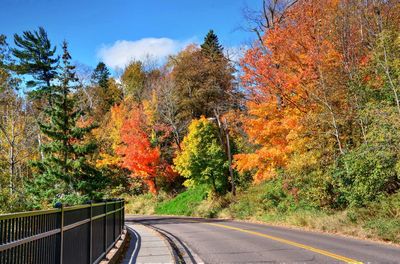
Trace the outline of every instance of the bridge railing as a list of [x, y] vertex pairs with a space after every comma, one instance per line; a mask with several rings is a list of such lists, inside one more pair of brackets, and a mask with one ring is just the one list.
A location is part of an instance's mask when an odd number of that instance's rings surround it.
[[69, 207], [63, 207], [56, 209], [8, 214], [0, 215], [0, 264], [12, 264], [16, 263], [27, 264], [53, 264], [57, 263], [62, 264], [99, 263], [114, 245], [121, 235], [124, 224], [124, 200], [115, 200]]

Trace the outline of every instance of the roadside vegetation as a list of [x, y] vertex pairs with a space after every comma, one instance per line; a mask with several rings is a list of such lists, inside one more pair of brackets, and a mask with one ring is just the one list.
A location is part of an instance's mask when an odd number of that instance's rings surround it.
[[131, 61], [116, 78], [105, 63], [99, 62], [94, 69], [74, 64], [66, 41], [61, 46], [51, 43], [44, 28], [16, 34], [11, 42], [0, 35], [0, 213], [52, 207], [56, 202], [73, 204], [113, 197], [127, 197], [127, 213], [223, 217], [297, 226], [400, 243], [400, 1], [275, 0], [259, 2], [264, 5], [260, 10], [247, 10], [249, 28], [256, 33], [253, 43], [244, 47], [243, 53], [232, 56], [231, 50], [224, 48], [213, 30], [209, 30], [201, 43], [192, 43], [162, 63], [148, 61]]
[[250, 187], [244, 192], [240, 191], [235, 198], [230, 194], [219, 197], [212, 197], [202, 196], [194, 190], [188, 190], [175, 197], [160, 196], [158, 200], [153, 196], [147, 195], [130, 197], [127, 201], [127, 213], [134, 214], [179, 215], [197, 217], [233, 219], [305, 229], [352, 236], [361, 238], [378, 240], [396, 243], [400, 243], [400, 198], [399, 194], [394, 195], [377, 202], [372, 202], [361, 208], [350, 208], [343, 210], [331, 210], [315, 207], [310, 207], [304, 203], [292, 201], [293, 197], [281, 197], [279, 193], [271, 200], [272, 192], [268, 191], [268, 183]]

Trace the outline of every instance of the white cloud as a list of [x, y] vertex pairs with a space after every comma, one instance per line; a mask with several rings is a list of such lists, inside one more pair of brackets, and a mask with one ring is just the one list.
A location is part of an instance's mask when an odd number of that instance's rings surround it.
[[190, 41], [190, 40], [182, 42], [168, 38], [144, 38], [142, 39], [133, 41], [123, 40], [119, 40], [111, 45], [104, 45], [98, 52], [98, 57], [108, 66], [114, 69], [123, 69], [127, 64], [133, 60], [143, 60], [148, 57], [161, 60], [172, 54], [176, 53], [187, 45]]

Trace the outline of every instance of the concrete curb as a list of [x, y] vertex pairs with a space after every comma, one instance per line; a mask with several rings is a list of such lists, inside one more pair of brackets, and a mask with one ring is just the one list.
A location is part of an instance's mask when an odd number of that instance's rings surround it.
[[130, 238], [128, 233], [125, 229], [121, 236], [121, 237], [116, 243], [112, 249], [108, 252], [106, 256], [103, 260], [98, 263], [100, 264], [115, 264], [119, 263], [125, 252], [126, 246], [129, 245]]

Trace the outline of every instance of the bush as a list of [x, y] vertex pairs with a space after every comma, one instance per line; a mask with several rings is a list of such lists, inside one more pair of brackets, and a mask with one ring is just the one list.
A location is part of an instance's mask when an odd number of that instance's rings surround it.
[[395, 170], [396, 164], [396, 155], [389, 150], [373, 148], [369, 146], [364, 145], [359, 148], [344, 155], [340, 160], [338, 165], [334, 170], [333, 175], [339, 191], [339, 203], [352, 206], [362, 206], [369, 202], [375, 201], [385, 196], [392, 186], [397, 186], [399, 179]]
[[365, 207], [361, 208], [351, 208], [347, 213], [347, 217], [349, 221], [355, 224], [360, 224], [364, 228], [372, 232], [376, 236], [384, 240], [387, 240], [395, 242], [400, 242], [400, 192], [386, 197], [384, 197], [378, 201], [374, 202], [367, 203]]

